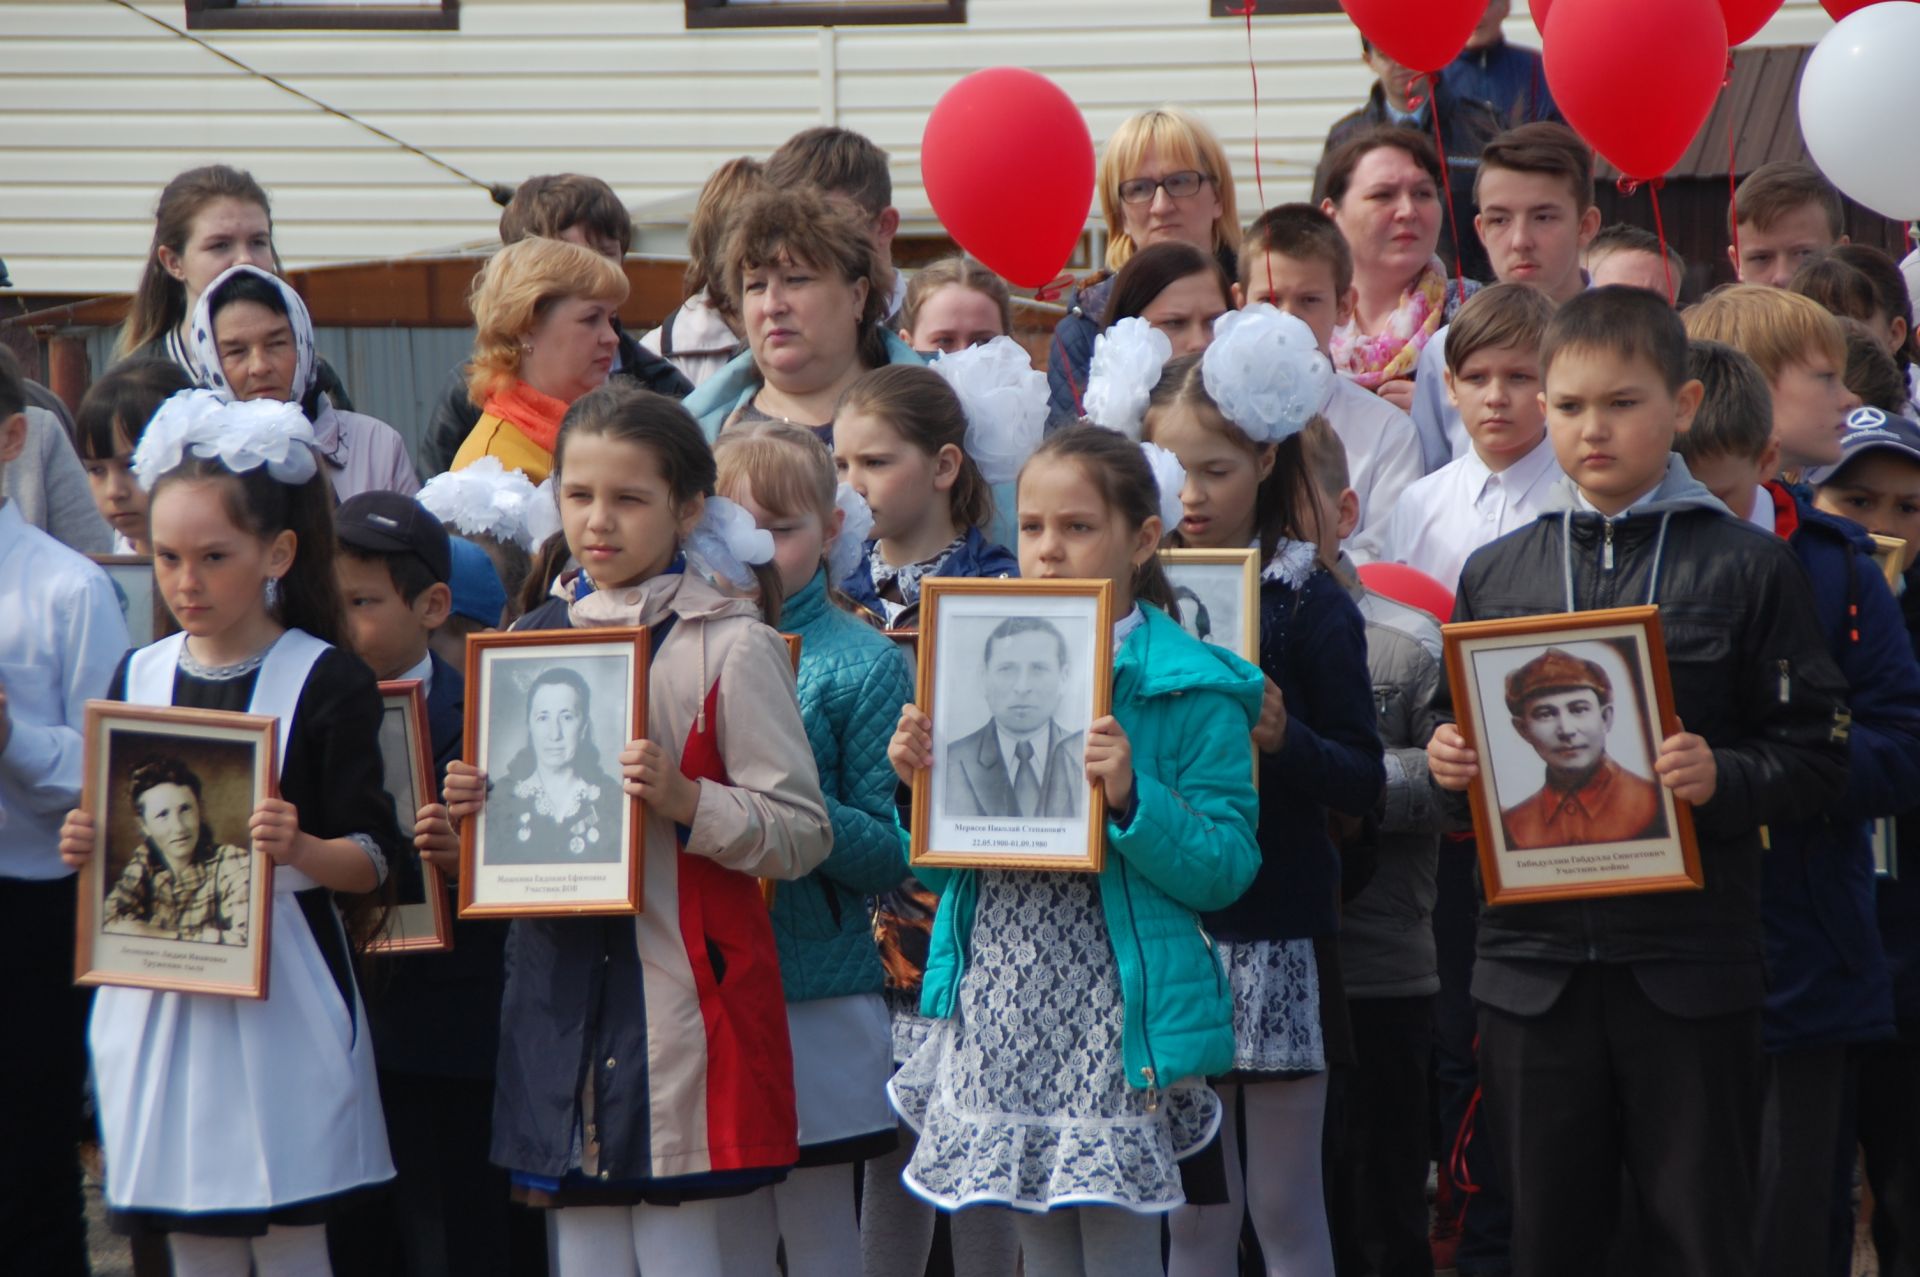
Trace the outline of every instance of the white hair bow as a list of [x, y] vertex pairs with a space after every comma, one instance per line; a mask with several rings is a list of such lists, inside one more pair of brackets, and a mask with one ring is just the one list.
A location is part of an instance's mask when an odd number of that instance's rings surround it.
[[318, 468], [313, 429], [298, 405], [272, 400], [229, 402], [212, 390], [194, 389], [178, 392], [161, 405], [145, 429], [133, 456], [132, 469], [141, 487], [149, 492], [162, 476], [180, 466], [189, 456], [216, 460], [236, 475], [264, 467], [273, 479], [295, 486], [311, 480]]
[[686, 542], [685, 549], [715, 574], [736, 587], [746, 589], [757, 584], [751, 567], [771, 562], [774, 554], [773, 534], [757, 526], [751, 514], [738, 504], [724, 497], [708, 496], [703, 515]]

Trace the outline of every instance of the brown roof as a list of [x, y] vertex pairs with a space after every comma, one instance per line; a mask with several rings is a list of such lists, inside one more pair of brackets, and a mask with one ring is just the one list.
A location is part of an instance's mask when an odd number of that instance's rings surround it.
[[[1668, 180], [1727, 178], [1728, 168], [1728, 128], [1735, 128], [1735, 177], [1742, 177], [1763, 164], [1779, 160], [1809, 162], [1796, 111], [1801, 72], [1812, 51], [1810, 45], [1735, 49], [1731, 77], [1697, 136], [1670, 173]], [[1603, 159], [1596, 159], [1596, 178], [1611, 182], [1620, 177], [1619, 171]]]

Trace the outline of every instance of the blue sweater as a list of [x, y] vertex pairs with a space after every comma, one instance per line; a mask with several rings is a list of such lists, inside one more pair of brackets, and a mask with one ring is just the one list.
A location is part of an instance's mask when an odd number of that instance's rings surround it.
[[885, 753], [902, 708], [914, 695], [906, 662], [894, 642], [829, 600], [824, 568], [782, 607], [781, 628], [802, 638], [797, 684], [802, 718], [815, 757], [833, 833], [833, 850], [826, 860], [804, 878], [776, 886], [771, 915], [786, 1000], [790, 1003], [879, 991], [885, 982], [872, 931], [870, 897], [894, 887], [903, 879], [894, 814], [895, 776]]
[[1282, 940], [1332, 935], [1338, 930], [1340, 856], [1327, 830], [1327, 808], [1360, 818], [1374, 810], [1384, 789], [1385, 771], [1366, 653], [1365, 624], [1356, 606], [1336, 578], [1318, 564], [1298, 589], [1279, 579], [1261, 582], [1260, 664], [1283, 694], [1289, 720], [1282, 747], [1259, 759], [1260, 812], [1258, 826], [1261, 866], [1252, 887], [1232, 906], [1206, 915], [1207, 924], [1219, 938], [1237, 941]]
[[1887, 1037], [1892, 1023], [1891, 979], [1875, 922], [1875, 883], [1868, 837], [1870, 819], [1891, 813], [1920, 791], [1920, 676], [1897, 605], [1869, 554], [1870, 543], [1858, 525], [1816, 511], [1796, 497], [1788, 542], [1807, 571], [1827, 647], [1847, 679], [1850, 716], [1848, 790], [1844, 801], [1815, 820], [1774, 824], [1763, 860], [1763, 908], [1766, 927], [1768, 987], [1764, 1023], [1765, 1042], [1772, 1051]]

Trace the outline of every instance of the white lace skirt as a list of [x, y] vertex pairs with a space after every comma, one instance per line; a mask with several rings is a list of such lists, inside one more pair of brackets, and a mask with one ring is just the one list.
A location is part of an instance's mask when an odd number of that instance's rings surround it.
[[913, 1192], [949, 1210], [984, 1201], [1034, 1210], [1104, 1203], [1144, 1212], [1166, 1211], [1185, 1202], [1176, 1162], [1211, 1141], [1221, 1119], [1218, 1097], [1197, 1078], [1151, 1092], [1128, 1087], [1124, 1076], [1121, 991], [1092, 875], [983, 871], [969, 966], [961, 980], [954, 1018], [939, 1022], [888, 1086], [895, 1107], [920, 1137], [904, 1178]]
[[1226, 967], [1234, 1005], [1235, 1075], [1266, 1074], [1293, 1076], [1324, 1071], [1326, 1063], [1321, 1017], [1318, 971], [1310, 938], [1282, 941], [1218, 942], [1218, 948]]

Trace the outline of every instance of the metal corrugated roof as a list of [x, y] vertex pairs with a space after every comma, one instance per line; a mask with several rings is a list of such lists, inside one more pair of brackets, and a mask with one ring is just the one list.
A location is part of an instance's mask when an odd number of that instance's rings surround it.
[[[1797, 100], [1800, 76], [1812, 50], [1811, 45], [1735, 49], [1731, 75], [1699, 133], [1668, 176], [1669, 180], [1726, 178], [1729, 170], [1728, 129], [1734, 130], [1734, 175], [1742, 178], [1760, 165], [1775, 161], [1809, 162], [1798, 119]], [[1619, 171], [1604, 160], [1597, 160], [1595, 177], [1609, 182], [1620, 178]]]

